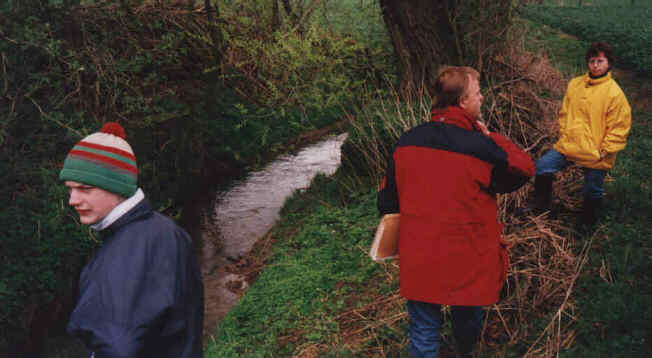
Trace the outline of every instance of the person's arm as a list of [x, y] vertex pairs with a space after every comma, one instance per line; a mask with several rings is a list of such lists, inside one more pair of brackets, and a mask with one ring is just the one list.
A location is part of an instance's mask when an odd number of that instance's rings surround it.
[[377, 196], [377, 207], [381, 216], [387, 214], [400, 212], [399, 202], [396, 183], [395, 168], [395, 164], [393, 156], [391, 156], [386, 170], [386, 174], [381, 183]]
[[535, 175], [535, 167], [534, 163], [529, 155], [515, 144], [503, 136], [495, 132], [491, 132], [488, 137], [505, 153], [498, 156], [491, 176], [491, 189], [497, 193], [505, 193], [515, 191], [525, 184], [531, 176]]
[[606, 133], [600, 148], [600, 155], [602, 159], [609, 154], [615, 153], [625, 148], [627, 139], [631, 128], [631, 109], [623, 93], [621, 95], [615, 98], [606, 115]]
[[88, 283], [81, 293], [78, 305], [71, 316], [68, 331], [82, 340], [90, 351], [94, 352], [94, 358], [141, 358], [144, 347], [145, 337], [159, 330], [174, 300], [176, 261], [176, 255], [170, 252], [171, 246], [163, 243], [169, 238], [163, 236], [158, 244], [141, 236], [128, 237], [120, 247], [112, 247], [110, 252], [104, 257], [95, 277], [90, 277]]
[[481, 120], [475, 120], [482, 134], [491, 139], [495, 145], [500, 149], [492, 148], [487, 152], [494, 153], [493, 161], [496, 164], [492, 173], [492, 189], [499, 193], [510, 192], [517, 189], [527, 182], [528, 178], [534, 175], [535, 167], [533, 162], [528, 154], [506, 138], [498, 133], [490, 132], [485, 123]]

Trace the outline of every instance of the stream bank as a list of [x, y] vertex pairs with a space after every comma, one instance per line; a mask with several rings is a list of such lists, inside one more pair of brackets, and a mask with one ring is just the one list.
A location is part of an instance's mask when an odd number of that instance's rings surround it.
[[209, 335], [237, 302], [255, 276], [252, 269], [253, 264], [247, 257], [255, 243], [271, 229], [279, 218], [279, 212], [285, 201], [294, 191], [307, 188], [316, 174], [332, 175], [339, 167], [341, 156], [340, 148], [347, 136], [346, 133], [327, 137], [316, 143], [310, 144], [295, 153], [285, 154], [275, 159], [263, 168], [250, 173], [220, 190], [209, 200], [211, 209], [203, 211], [200, 217], [199, 232], [193, 235], [201, 244], [198, 250], [205, 288], [205, 334]]

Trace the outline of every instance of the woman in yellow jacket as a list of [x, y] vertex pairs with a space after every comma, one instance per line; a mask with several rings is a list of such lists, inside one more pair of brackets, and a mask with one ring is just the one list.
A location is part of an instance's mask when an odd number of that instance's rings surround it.
[[591, 44], [586, 53], [588, 73], [572, 79], [569, 84], [558, 116], [560, 132], [560, 137], [552, 149], [544, 154], [536, 163], [535, 194], [536, 207], [540, 210], [549, 210], [551, 203], [553, 174], [573, 163], [584, 169], [584, 185], [583, 189], [584, 203], [580, 223], [586, 226], [592, 226], [596, 221], [603, 194], [603, 182], [608, 170], [613, 167], [617, 152], [625, 148], [631, 124], [631, 109], [623, 91], [613, 79], [610, 72], [613, 56], [610, 46], [602, 41]]

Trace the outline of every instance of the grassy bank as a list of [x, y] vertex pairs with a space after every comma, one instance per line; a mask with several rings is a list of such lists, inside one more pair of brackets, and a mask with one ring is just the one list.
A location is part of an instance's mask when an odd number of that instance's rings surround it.
[[[652, 335], [650, 329], [652, 292], [650, 230], [652, 199], [649, 186], [652, 113], [648, 105], [640, 105], [638, 91], [646, 91], [646, 81], [631, 79], [619, 81], [629, 97], [635, 99], [634, 125], [628, 146], [618, 157], [617, 165], [610, 173], [606, 186], [607, 196], [601, 224], [591, 237], [578, 236], [572, 229], [582, 178], [576, 170], [560, 178], [557, 187], [562, 212], [558, 219], [521, 219], [512, 217], [509, 212], [525, 198], [528, 188], [516, 195], [501, 197], [501, 216], [507, 217], [506, 239], [515, 244], [510, 253], [512, 265], [508, 283], [499, 304], [487, 309], [488, 317], [483, 329], [483, 347], [479, 357], [552, 357], [558, 353], [565, 357], [647, 357], [651, 349]], [[317, 178], [309, 189], [296, 195], [287, 203], [278, 226], [259, 242], [258, 248], [242, 267], [249, 267], [253, 284], [236, 307], [218, 327], [218, 332], [208, 343], [206, 357], [407, 357], [406, 314], [403, 300], [398, 296], [397, 263], [374, 264], [366, 255], [377, 221], [374, 180], [361, 178], [354, 168], [365, 162], [364, 155], [357, 155], [358, 164], [350, 165], [331, 178]], [[587, 44], [543, 25], [529, 23], [525, 42], [532, 49], [543, 49], [538, 57], [550, 59], [566, 78], [584, 72], [583, 55]], [[386, 133], [379, 104], [371, 116], [380, 116], [375, 131]], [[448, 323], [443, 327], [444, 342], [450, 336], [451, 328]], [[441, 357], [451, 357], [450, 351], [445, 346]], [[542, 99], [556, 95], [544, 91]], [[553, 137], [542, 140], [549, 145]]]
[[357, 304], [368, 304], [369, 297], [357, 295], [370, 282], [380, 277], [381, 270], [379, 266], [372, 263], [363, 255], [376, 222], [374, 193], [359, 191], [351, 192], [341, 186], [336, 178], [317, 177], [310, 189], [291, 198], [284, 207], [280, 224], [266, 236], [255, 250], [255, 256], [263, 256], [266, 263], [265, 268], [239, 303], [221, 324], [214, 342], [210, 342], [206, 357], [266, 357], [289, 356], [330, 342], [342, 332], [336, 318], [341, 309], [350, 305], [352, 300]]
[[[0, 7], [0, 170], [2, 177], [0, 223], [4, 233], [0, 246], [0, 356], [6, 349], [14, 354], [19, 350], [38, 352], [47, 336], [61, 332], [74, 298], [79, 270], [98, 242], [76, 221], [76, 215], [66, 204], [66, 192], [56, 178], [66, 154], [78, 140], [100, 129], [105, 121], [121, 122], [138, 159], [140, 184], [155, 207], [191, 229], [198, 224], [198, 216], [186, 209], [209, 196], [205, 194], [215, 184], [225, 183], [245, 168], [258, 166], [301, 141], [302, 135], [341, 120], [342, 107], [357, 100], [356, 93], [366, 81], [389, 72], [388, 47], [352, 35], [353, 31], [324, 23], [329, 19], [342, 19], [337, 9], [321, 8], [300, 17], [281, 13], [274, 17], [270, 1], [216, 1], [220, 14], [187, 3], [150, 1], [129, 2], [71, 1], [25, 1], [4, 2]], [[347, 7], [366, 11], [370, 2], [348, 1]]]
[[[611, 170], [605, 187], [606, 194], [602, 220], [598, 230], [593, 234], [591, 250], [587, 264], [575, 292], [579, 317], [573, 344], [562, 356], [567, 357], [648, 357], [652, 349], [652, 330], [649, 324], [652, 314], [649, 304], [652, 300], [652, 277], [649, 272], [652, 267], [652, 245], [649, 240], [652, 235], [652, 193], [649, 183], [652, 142], [652, 108], [648, 98], [650, 91], [649, 81], [634, 74], [616, 70], [615, 75], [633, 107], [633, 125], [626, 149], [619, 154], [615, 167]], [[535, 42], [532, 46], [543, 46], [550, 55], [562, 68], [571, 69], [582, 65], [583, 51], [589, 44], [541, 24], [530, 23]]]
[[652, 330], [649, 323], [652, 318], [652, 274], [652, 244], [649, 239], [652, 235], [652, 191], [649, 184], [652, 143], [652, 112], [635, 112], [634, 122], [627, 149], [618, 157], [617, 165], [610, 173], [610, 180], [606, 186], [604, 218], [600, 227], [593, 235], [590, 257], [585, 270], [576, 290], [579, 319], [577, 323], [576, 340], [563, 357], [648, 357], [652, 349]]

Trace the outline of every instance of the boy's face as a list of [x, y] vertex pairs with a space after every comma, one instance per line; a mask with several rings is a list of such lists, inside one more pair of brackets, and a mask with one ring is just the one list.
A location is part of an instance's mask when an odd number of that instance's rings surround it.
[[124, 200], [121, 196], [96, 187], [72, 181], [66, 181], [65, 185], [69, 190], [69, 204], [79, 213], [80, 223], [90, 225], [100, 221], [114, 208]]

